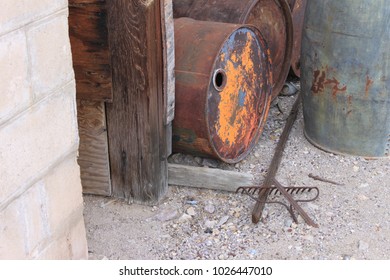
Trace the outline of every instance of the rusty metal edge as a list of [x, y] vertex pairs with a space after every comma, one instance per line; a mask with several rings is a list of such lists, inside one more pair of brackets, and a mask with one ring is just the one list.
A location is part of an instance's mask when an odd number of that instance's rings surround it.
[[[242, 154], [234, 159], [227, 159], [221, 156], [218, 152], [214, 145], [214, 143], [211, 138], [211, 133], [208, 133], [209, 142], [213, 152], [215, 156], [225, 162], [230, 164], [239, 162], [247, 156], [251, 151], [254, 145], [256, 145], [262, 133], [261, 128], [265, 123], [268, 117], [269, 109], [272, 99], [272, 89], [267, 95], [266, 105], [266, 109], [263, 115], [262, 121], [259, 122], [259, 126], [255, 137], [252, 138], [251, 144], [249, 149], [248, 149]], [[220, 47], [218, 54], [221, 51], [226, 41], [231, 35], [234, 32], [241, 28], [246, 28], [250, 29], [259, 36], [259, 39], [262, 40], [267, 51], [269, 50], [267, 43], [264, 38], [259, 29], [255, 26], [251, 24], [233, 24], [237, 26], [228, 36], [223, 42]], [[212, 64], [209, 77], [210, 77], [210, 83], [213, 76], [213, 70], [217, 60], [217, 56]], [[208, 104], [206, 101], [205, 112], [204, 110], [205, 116], [206, 121], [209, 112]], [[269, 72], [272, 71], [272, 66], [268, 58], [266, 64]], [[209, 122], [208, 124], [207, 120], [206, 123], [207, 131], [210, 132]], [[272, 80], [269, 86], [272, 87]], [[255, 0], [254, 3], [258, 3]], [[268, 56], [268, 51], [267, 55]]]

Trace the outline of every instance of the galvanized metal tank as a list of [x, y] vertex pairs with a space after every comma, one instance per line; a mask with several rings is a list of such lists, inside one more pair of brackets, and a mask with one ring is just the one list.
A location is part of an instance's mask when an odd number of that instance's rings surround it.
[[[189, 7], [187, 11], [188, 17], [199, 20], [243, 24], [252, 24], [258, 28], [264, 37], [271, 52], [274, 82], [272, 97], [278, 96], [285, 82], [290, 69], [293, 39], [293, 25], [289, 6], [285, 0], [226, 0], [222, 1], [208, 0], [195, 0]], [[180, 2], [184, 0], [176, 0], [173, 2]]]
[[264, 39], [256, 28], [252, 26], [212, 22], [198, 21], [187, 18], [175, 19], [175, 69], [176, 85], [175, 118], [173, 122], [173, 151], [182, 152], [214, 158], [230, 163], [238, 162], [247, 156], [259, 139], [268, 114], [271, 98], [271, 92], [272, 74], [268, 48]]
[[301, 62], [301, 85], [303, 97], [304, 129], [307, 139], [315, 145], [330, 152], [368, 157], [388, 157], [390, 148], [390, 6], [388, 0], [330, 0], [326, 1], [308, 1], [307, 4], [302, 43]]

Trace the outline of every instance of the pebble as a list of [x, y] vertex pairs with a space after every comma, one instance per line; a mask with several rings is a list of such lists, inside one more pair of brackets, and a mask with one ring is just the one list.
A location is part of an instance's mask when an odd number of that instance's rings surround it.
[[344, 254], [343, 256], [342, 254], [342, 259], [345, 260], [351, 260], [352, 258], [352, 256], [350, 255]]
[[250, 249], [249, 252], [249, 254], [253, 255], [257, 255], [258, 251], [257, 253], [257, 250], [253, 249]]
[[369, 244], [367, 242], [360, 240], [358, 243], [358, 247], [359, 251], [367, 251], [369, 248]]
[[204, 158], [202, 162], [203, 165], [206, 166], [213, 168], [217, 168], [219, 166], [219, 162], [216, 160], [205, 158]]
[[359, 200], [364, 201], [368, 200], [370, 199], [366, 196], [362, 194], [359, 194], [358, 197]]
[[291, 227], [291, 226], [293, 222], [293, 220], [289, 218], [284, 221], [284, 226], [288, 228]]
[[212, 214], [215, 212], [215, 206], [212, 204], [207, 204], [204, 209], [207, 213]]
[[187, 214], [191, 216], [195, 216], [196, 215], [196, 211], [195, 211], [194, 207], [189, 207], [186, 212]]
[[184, 203], [191, 205], [197, 205], [198, 203], [198, 201], [194, 200], [188, 200]]
[[181, 214], [183, 215], [177, 220], [180, 222], [186, 222], [192, 219], [192, 216], [185, 213]]
[[162, 222], [168, 221], [177, 218], [179, 214], [177, 209], [173, 208], [166, 208], [168, 209], [164, 209], [158, 213], [155, 217], [158, 220]]
[[204, 227], [213, 228], [216, 226], [217, 222], [218, 221], [214, 221], [206, 220], [204, 225], [206, 226]]
[[194, 157], [194, 160], [198, 165], [202, 165], [203, 159], [200, 157]]
[[358, 172], [360, 168], [359, 167], [355, 165], [354, 167], [353, 165], [353, 170], [354, 172]]
[[217, 227], [219, 227], [226, 223], [229, 219], [229, 216], [223, 216], [220, 220], [217, 225]]

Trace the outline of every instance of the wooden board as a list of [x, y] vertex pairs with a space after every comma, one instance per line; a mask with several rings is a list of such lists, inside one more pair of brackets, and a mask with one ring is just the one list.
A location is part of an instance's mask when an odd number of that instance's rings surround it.
[[154, 204], [165, 195], [168, 185], [167, 178], [168, 172], [167, 167], [166, 122], [164, 118], [166, 110], [163, 93], [163, 47], [160, 0], [112, 0], [107, 2], [109, 42], [110, 47], [113, 79], [113, 102], [107, 105], [107, 117], [113, 196], [142, 203]]
[[109, 164], [107, 134], [105, 116], [105, 106], [104, 102], [99, 101], [77, 100], [78, 117], [78, 121], [80, 141], [78, 162], [80, 166], [81, 174], [81, 179], [84, 193], [95, 194], [108, 196], [112, 195], [111, 186]]
[[226, 191], [235, 192], [238, 187], [243, 186], [251, 186], [255, 185], [253, 174], [210, 168], [202, 167], [197, 167], [174, 164], [168, 164], [168, 172], [169, 184], [172, 185], [194, 187], [203, 188]]
[[174, 26], [173, 15], [172, 0], [163, 0], [164, 3], [162, 13], [163, 54], [164, 64], [164, 100], [166, 108], [165, 113], [166, 125], [170, 124], [174, 118], [175, 92], [175, 78], [174, 74], [175, 58], [174, 33]]
[[167, 149], [166, 154], [167, 158], [172, 152], [172, 122], [174, 118], [175, 100], [175, 76], [174, 72], [175, 60], [174, 32], [173, 9], [172, 4], [172, 0], [164, 0], [164, 5], [162, 5], [161, 18], [162, 20], [161, 24], [162, 28], [163, 50], [164, 74], [163, 72], [164, 82], [164, 105], [166, 109], [164, 111], [164, 117], [166, 128], [166, 143]]
[[73, 64], [76, 80], [77, 98], [82, 99], [105, 101], [112, 101], [112, 84], [110, 60], [107, 29], [107, 23], [106, 0], [69, 0], [69, 30], [73, 59]]

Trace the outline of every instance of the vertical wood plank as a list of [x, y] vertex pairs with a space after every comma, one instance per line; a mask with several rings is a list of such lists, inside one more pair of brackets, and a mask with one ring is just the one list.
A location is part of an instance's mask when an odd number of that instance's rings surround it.
[[83, 193], [95, 194], [109, 196], [111, 195], [111, 187], [109, 163], [108, 148], [106, 123], [105, 106], [104, 102], [99, 101], [77, 100], [78, 117], [78, 121], [80, 141], [78, 162], [80, 166], [82, 186], [83, 186]]
[[172, 0], [163, 0], [162, 11], [161, 10], [162, 18], [162, 22], [161, 23], [162, 27], [163, 51], [164, 71], [163, 75], [164, 79], [164, 117], [166, 128], [166, 156], [168, 157], [172, 152], [172, 122], [174, 118], [175, 94], [175, 77], [174, 73], [175, 59], [174, 30], [173, 9]]
[[106, 0], [69, 0], [69, 30], [73, 59], [73, 64], [76, 80], [77, 98], [93, 100], [108, 101], [112, 101], [112, 87], [111, 72], [107, 28], [107, 23]]
[[162, 13], [163, 46], [164, 54], [163, 52], [164, 62], [164, 93], [166, 108], [167, 108], [165, 112], [166, 124], [168, 124], [172, 122], [174, 118], [175, 92], [175, 78], [174, 74], [175, 58], [174, 31], [173, 11], [172, 4], [172, 0], [163, 0], [164, 3]]
[[110, 158], [113, 195], [131, 201], [135, 201], [150, 204], [156, 203], [166, 193], [167, 185], [166, 129], [164, 117], [163, 76], [163, 49], [160, 0], [113, 0], [107, 1], [109, 41], [111, 56], [113, 80], [113, 102], [107, 105], [107, 116]]

